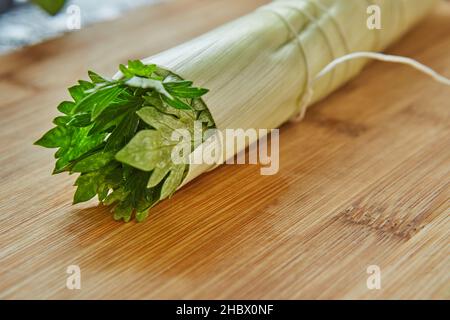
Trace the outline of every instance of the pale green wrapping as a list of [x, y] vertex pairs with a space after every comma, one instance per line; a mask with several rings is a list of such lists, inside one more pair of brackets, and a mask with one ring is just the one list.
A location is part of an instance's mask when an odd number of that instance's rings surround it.
[[[279, 0], [262, 7], [251, 13], [179, 46], [143, 60], [146, 63], [154, 63], [194, 82], [196, 86], [208, 88], [210, 91], [204, 98], [218, 128], [222, 130], [228, 128], [277, 128], [290, 119], [298, 110], [299, 100], [307, 87], [308, 81], [336, 58], [351, 52], [362, 51], [381, 51], [401, 36], [430, 11], [436, 0]], [[367, 61], [363, 58], [338, 66], [335, 71], [318, 80], [314, 88], [313, 103], [325, 97], [359, 73]], [[375, 4], [381, 8], [382, 30], [371, 30], [367, 27], [368, 7]], [[191, 164], [183, 185], [215, 166], [206, 164]]]

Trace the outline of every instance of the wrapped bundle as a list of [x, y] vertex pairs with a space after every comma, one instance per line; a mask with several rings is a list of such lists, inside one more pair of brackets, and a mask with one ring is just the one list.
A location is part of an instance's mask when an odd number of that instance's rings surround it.
[[[69, 90], [73, 100], [62, 102], [57, 109], [64, 114], [53, 121], [57, 125], [35, 143], [44, 147], [57, 148], [55, 173], [66, 171], [81, 173], [76, 182], [75, 203], [89, 200], [97, 195], [102, 204], [113, 205], [114, 218], [129, 221], [134, 215], [139, 222], [147, 217], [149, 209], [160, 201], [171, 196], [180, 186], [218, 165], [193, 161], [195, 154], [211, 145], [202, 134], [213, 128], [220, 130], [260, 128], [269, 129], [277, 128], [300, 112], [306, 106], [301, 103], [316, 75], [337, 58], [353, 52], [382, 50], [407, 31], [433, 7], [435, 0], [282, 0], [273, 2], [247, 15], [186, 43], [141, 61], [130, 61], [127, 66], [120, 65], [120, 72], [110, 80], [89, 71], [90, 81], [81, 81]], [[323, 98], [360, 72], [367, 59], [354, 59], [338, 66], [314, 82], [314, 93], [306, 103], [311, 104]], [[189, 141], [190, 154], [186, 163], [175, 163], [171, 157], [177, 142], [172, 139], [175, 130], [185, 130], [193, 134], [200, 130], [200, 138]], [[380, 11], [382, 29], [371, 30], [367, 25], [368, 15], [367, 8], [375, 4]]]

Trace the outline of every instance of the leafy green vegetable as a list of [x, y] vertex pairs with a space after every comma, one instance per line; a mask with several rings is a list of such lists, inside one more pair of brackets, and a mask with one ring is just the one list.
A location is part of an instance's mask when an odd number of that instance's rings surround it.
[[[178, 164], [173, 162], [171, 156], [174, 147], [179, 141], [172, 141], [172, 133], [176, 130], [186, 130], [193, 134], [195, 120], [204, 121], [203, 130], [215, 127], [212, 118], [201, 98], [209, 90], [193, 87], [193, 82], [184, 80], [166, 70], [160, 68], [155, 65], [145, 65], [140, 61], [129, 61], [127, 66], [119, 66], [123, 76], [120, 80], [110, 80], [91, 71], [87, 72], [91, 81], [80, 80], [78, 84], [68, 89], [73, 101], [62, 101], [57, 108], [63, 115], [56, 117], [53, 122], [56, 126], [45, 134], [34, 144], [49, 148], [57, 148], [54, 173], [67, 172], [80, 174], [75, 183], [77, 189], [74, 196], [74, 203], [88, 201], [96, 196], [103, 204], [113, 206], [114, 219], [129, 221], [133, 216], [139, 221], [143, 221], [148, 215], [148, 210], [158, 202], [171, 196], [182, 182], [188, 168], [184, 163]], [[193, 141], [188, 141], [191, 151], [195, 146]]]

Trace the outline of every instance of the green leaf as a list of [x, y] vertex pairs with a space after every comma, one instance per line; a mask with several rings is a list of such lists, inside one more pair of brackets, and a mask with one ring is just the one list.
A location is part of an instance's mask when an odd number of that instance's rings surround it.
[[90, 113], [79, 113], [71, 118], [67, 123], [68, 126], [79, 127], [85, 127], [91, 124], [91, 117]]
[[192, 107], [190, 105], [175, 97], [174, 97], [171, 99], [163, 95], [161, 95], [162, 100], [168, 104], [172, 107], [178, 109], [192, 109]]
[[58, 126], [54, 128], [45, 133], [43, 137], [42, 137], [33, 144], [48, 148], [55, 148], [65, 146], [69, 144], [70, 142], [70, 136], [66, 133], [68, 133], [68, 131], [67, 127]]
[[75, 108], [74, 112], [92, 112], [91, 117], [94, 121], [99, 114], [106, 108], [113, 103], [113, 101], [126, 89], [115, 86], [100, 89], [91, 93], [80, 101]]
[[71, 87], [68, 90], [71, 96], [75, 102], [81, 101], [84, 97], [88, 95], [82, 85], [76, 85]]
[[95, 119], [93, 126], [87, 135], [90, 135], [102, 132], [108, 129], [121, 123], [124, 117], [133, 105], [130, 104], [125, 104], [121, 105], [112, 105], [103, 112]]
[[88, 71], [88, 75], [92, 82], [96, 84], [108, 82], [108, 80], [107, 80], [96, 73], [92, 71]]
[[133, 207], [131, 201], [127, 199], [119, 204], [114, 208], [114, 218], [115, 220], [119, 220], [123, 219], [125, 222], [129, 222], [133, 211]]
[[105, 184], [103, 184], [99, 186], [97, 190], [98, 199], [101, 203], [108, 195], [109, 189], [109, 186]]
[[119, 66], [119, 70], [121, 71], [125, 78], [131, 78], [135, 76], [140, 77], [148, 78], [152, 78], [158, 80], [164, 80], [161, 77], [153, 73], [157, 70], [157, 66], [153, 64], [147, 65], [143, 64], [140, 60], [132, 60], [128, 61], [128, 66], [126, 66], [122, 64]]
[[214, 126], [214, 122], [210, 113], [208, 110], [202, 110], [199, 115], [197, 120], [201, 122], [206, 124], [207, 127], [210, 128]]
[[91, 127], [80, 128], [70, 127], [66, 127], [66, 134], [64, 135], [64, 139], [60, 139], [61, 141], [59, 146], [60, 148], [56, 154], [58, 160], [55, 166], [54, 173], [59, 173], [63, 171], [69, 170], [72, 161], [75, 160], [102, 144], [105, 136], [104, 134], [93, 135], [88, 137], [87, 134], [90, 128]]
[[148, 65], [143, 64], [140, 60], [132, 60], [128, 62], [128, 70], [134, 74], [134, 75], [144, 77], [151, 77], [154, 71], [155, 72], [157, 68], [156, 65], [152, 64]]
[[197, 111], [208, 110], [208, 109], [205, 103], [200, 99], [193, 99], [191, 105], [193, 109]]
[[68, 115], [71, 114], [71, 113], [74, 108], [76, 104], [73, 102], [68, 101], [64, 101], [60, 103], [57, 108], [60, 112]]
[[95, 197], [97, 193], [97, 181], [98, 173], [94, 172], [80, 175], [74, 184], [78, 187], [74, 196], [73, 204], [87, 201]]
[[171, 152], [176, 142], [169, 142], [162, 137], [161, 133], [155, 130], [142, 130], [136, 134], [136, 135], [127, 145], [116, 154], [116, 160], [141, 170], [146, 171], [151, 171], [156, 167], [158, 163], [171, 161]]
[[119, 69], [126, 78], [130, 78], [134, 76], [134, 74], [128, 70], [128, 69], [125, 65], [121, 64], [119, 65]]
[[119, 164], [115, 169], [105, 175], [104, 183], [108, 185], [111, 189], [115, 189], [119, 188], [122, 184], [123, 180], [123, 174], [121, 165], [118, 162], [114, 161], [111, 163], [115, 163]]
[[116, 202], [120, 202], [124, 200], [125, 200], [129, 193], [129, 192], [123, 189], [124, 188], [120, 188], [115, 190], [106, 197], [103, 201], [104, 204], [106, 205], [110, 205]]
[[88, 172], [95, 171], [105, 166], [114, 159], [114, 154], [110, 152], [99, 151], [99, 152], [93, 154], [81, 160], [74, 165], [71, 172], [79, 172], [83, 173]]
[[192, 109], [178, 109], [174, 108], [167, 104], [162, 101], [158, 94], [153, 93], [148, 95], [144, 96], [145, 103], [144, 106], [149, 105], [156, 108], [159, 111], [163, 113], [172, 115], [176, 117], [186, 123], [191, 123], [196, 120], [197, 116], [198, 116], [196, 111]]
[[139, 117], [135, 114], [134, 110], [129, 110], [123, 119], [116, 127], [108, 138], [107, 143], [105, 147], [105, 151], [115, 151], [123, 147], [134, 135], [137, 129], [139, 122]]
[[158, 185], [166, 176], [172, 168], [171, 163], [169, 162], [164, 162], [160, 164], [157, 164], [155, 169], [153, 171], [149, 180], [147, 184], [147, 188], [152, 188]]
[[83, 80], [79, 80], [78, 82], [80, 87], [84, 90], [85, 93], [87, 91], [95, 88], [95, 85], [92, 83], [88, 81]]
[[72, 118], [69, 116], [59, 116], [53, 119], [53, 123], [58, 126], [63, 126], [67, 125], [67, 124]]
[[[170, 171], [170, 173], [163, 185], [161, 193], [160, 199], [170, 196], [174, 192], [181, 182], [186, 166], [185, 164], [175, 164], [172, 162], [171, 155], [174, 145], [177, 143], [165, 138], [160, 131], [150, 130], [145, 130], [139, 132], [130, 142], [128, 145], [116, 154], [116, 160], [141, 170], [146, 171], [153, 171], [148, 181], [147, 188], [152, 188], [157, 186]], [[153, 108], [148, 108], [141, 113], [144, 119], [150, 117], [154, 112]]]
[[194, 82], [190, 81], [183, 80], [181, 81], [176, 81], [168, 82], [164, 82], [164, 86], [169, 89], [180, 88], [191, 87], [193, 83]]
[[202, 96], [208, 92], [209, 90], [201, 88], [185, 87], [178, 87], [168, 88], [166, 85], [166, 88], [171, 95], [176, 96], [182, 98], [198, 98]]
[[56, 15], [63, 7], [66, 1], [64, 0], [31, 0], [32, 2], [40, 7], [45, 11], [51, 15]]
[[170, 173], [168, 177], [165, 181], [162, 188], [160, 198], [163, 199], [172, 196], [181, 183], [183, 178], [186, 165], [182, 164], [178, 165], [176, 165], [172, 168]]
[[138, 222], [142, 222], [143, 221], [148, 217], [149, 213], [149, 209], [146, 209], [142, 211], [136, 213], [136, 219]]
[[[96, 98], [97, 100], [94, 105], [92, 112], [92, 120], [94, 120], [109, 106], [113, 103], [113, 101], [126, 89], [116, 87], [108, 90], [105, 92], [100, 91], [96, 94]], [[101, 95], [99, 94], [102, 93]]]
[[136, 112], [139, 117], [146, 123], [161, 132], [165, 139], [170, 140], [174, 131], [183, 129], [189, 131], [190, 134], [193, 134], [193, 127], [186, 126], [186, 124], [175, 117], [174, 116], [165, 114], [152, 107], [144, 107]]

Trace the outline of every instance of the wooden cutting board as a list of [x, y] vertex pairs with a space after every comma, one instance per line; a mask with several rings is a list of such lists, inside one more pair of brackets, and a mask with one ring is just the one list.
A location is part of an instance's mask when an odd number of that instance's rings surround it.
[[[116, 21], [99, 24], [48, 42], [0, 57], [0, 221], [0, 298], [233, 298], [237, 299], [274, 298], [450, 298], [448, 243], [449, 238], [450, 90], [409, 68], [392, 64], [373, 63], [355, 80], [310, 110], [304, 123], [284, 125], [281, 130], [280, 172], [273, 176], [260, 176], [258, 166], [247, 165], [223, 166], [201, 177], [155, 208], [146, 223], [125, 223], [114, 222], [106, 207], [98, 207], [94, 201], [84, 205], [71, 206], [74, 176], [63, 175], [51, 176], [54, 151], [32, 146], [33, 142], [50, 127], [58, 102], [69, 97], [65, 89], [92, 69], [102, 74], [113, 74], [118, 64], [162, 51], [250, 11], [266, 1], [183, 0], [139, 9]], [[450, 6], [446, 3], [388, 51], [416, 58], [445, 75], [450, 76]], [[72, 264], [81, 269], [81, 290], [66, 289], [67, 269]], [[367, 267], [377, 265], [381, 272], [381, 289], [369, 290]]]

